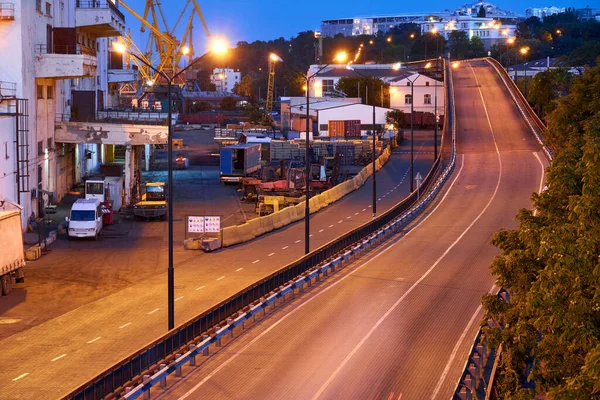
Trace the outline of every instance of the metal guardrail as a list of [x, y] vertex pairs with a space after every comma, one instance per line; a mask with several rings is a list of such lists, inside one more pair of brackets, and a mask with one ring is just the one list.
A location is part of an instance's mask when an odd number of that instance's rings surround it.
[[87, 9], [109, 8], [116, 14], [125, 22], [125, 16], [117, 7], [112, 1], [108, 0], [76, 0], [76, 8]]
[[[420, 187], [395, 206], [375, 219], [337, 238], [222, 301], [208, 310], [177, 327], [101, 373], [72, 392], [64, 396], [63, 399], [92, 400], [112, 398], [126, 392], [125, 398], [130, 399], [136, 398], [156, 384], [165, 382], [166, 376], [173, 372], [180, 374], [182, 365], [188, 362], [195, 366], [195, 357], [201, 352], [206, 353], [210, 344], [218, 343], [223, 336], [231, 334], [234, 328], [241, 325], [273, 302], [314, 279], [336, 267], [386, 236], [394, 233], [413, 219], [433, 200], [454, 169], [455, 161], [455, 140], [453, 128], [451, 139], [447, 138], [448, 130], [442, 137], [441, 152]], [[446, 100], [450, 106], [451, 118], [446, 118], [444, 124], [447, 130], [450, 120], [454, 126], [453, 100], [449, 99], [452, 88], [451, 79], [446, 78]], [[446, 166], [440, 174], [442, 159], [447, 156]], [[444, 68], [446, 74], [451, 74], [446, 64]]]
[[54, 45], [49, 48], [46, 44], [37, 44], [34, 49], [36, 54], [53, 54], [76, 55], [87, 55], [96, 57], [98, 52], [86, 46], [80, 44], [72, 45]]

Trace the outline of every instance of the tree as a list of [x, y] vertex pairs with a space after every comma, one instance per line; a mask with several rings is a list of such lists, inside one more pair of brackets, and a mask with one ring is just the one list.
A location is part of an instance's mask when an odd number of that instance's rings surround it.
[[386, 123], [389, 124], [393, 125], [398, 128], [400, 129], [405, 127], [405, 113], [401, 110], [391, 110], [393, 111], [388, 111], [386, 114]]
[[259, 106], [255, 103], [248, 103], [244, 108], [244, 114], [249, 118], [249, 122], [253, 124], [259, 124], [262, 120], [263, 116], [263, 112], [259, 109]]
[[537, 73], [530, 81], [527, 94], [527, 99], [537, 110], [539, 116], [543, 118], [555, 109], [557, 99], [568, 94], [570, 84], [572, 76], [566, 69], [554, 69]]
[[484, 5], [481, 5], [478, 11], [477, 16], [479, 18], [485, 18], [486, 16], [486, 11], [483, 6]]
[[[517, 214], [518, 229], [498, 231], [491, 242], [503, 251], [490, 266], [498, 284], [511, 292], [511, 300], [508, 304], [491, 295], [484, 296], [485, 319], [494, 318], [500, 326], [484, 330], [491, 343], [502, 343], [503, 347], [498, 378], [499, 398], [533, 398], [533, 391], [545, 393], [552, 399], [598, 399], [600, 376], [600, 217], [598, 205], [600, 201], [600, 97], [600, 67], [594, 67], [574, 79], [569, 94], [559, 99], [556, 109], [548, 116], [548, 130], [543, 135], [554, 151], [554, 159], [547, 171], [547, 190], [532, 196], [537, 215], [530, 210], [522, 210]], [[523, 389], [520, 384], [524, 378], [535, 382], [535, 389]]]
[[239, 82], [234, 85], [233, 92], [238, 95], [243, 96], [251, 100], [255, 99], [256, 95], [256, 85], [255, 80], [252, 76], [248, 75], [244, 75]]
[[469, 49], [467, 53], [467, 58], [472, 58], [483, 57], [487, 55], [487, 53], [483, 44], [482, 40], [477, 36], [473, 36], [470, 41], [469, 44]]
[[449, 50], [451, 55], [453, 59], [465, 59], [469, 53], [470, 43], [467, 34], [463, 31], [452, 31], [449, 35]]
[[596, 59], [600, 54], [600, 42], [596, 41], [588, 41], [565, 56], [560, 59], [567, 65], [567, 66], [577, 68], [581, 74], [584, 68], [596, 65]]
[[231, 96], [228, 96], [224, 97], [220, 104], [220, 108], [223, 110], [228, 111], [233, 111], [237, 108], [237, 104], [236, 100], [232, 97]]
[[[349, 77], [343, 77], [339, 79], [335, 87], [336, 90], [344, 93], [349, 97], [361, 97], [363, 105], [365, 104], [381, 106], [381, 100], [383, 95], [383, 107], [389, 107], [389, 85], [385, 83], [379, 78], [356, 76], [351, 76]], [[374, 83], [375, 93], [372, 92], [373, 85]]]
[[211, 111], [213, 109], [212, 108], [211, 104], [205, 101], [201, 101], [197, 102], [192, 102], [192, 103], [189, 107], [189, 111], [194, 113], [197, 112]]

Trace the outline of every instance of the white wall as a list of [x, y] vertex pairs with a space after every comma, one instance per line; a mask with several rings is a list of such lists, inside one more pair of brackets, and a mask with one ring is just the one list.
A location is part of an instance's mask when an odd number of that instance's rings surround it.
[[[328, 125], [330, 120], [361, 120], [361, 125], [372, 125], [373, 119], [373, 110], [372, 106], [360, 104], [354, 104], [350, 105], [327, 109], [319, 110], [318, 114], [319, 134], [322, 136], [328, 136], [328, 129], [322, 130], [320, 125]], [[376, 107], [376, 117], [375, 119], [376, 125], [385, 125], [386, 113], [393, 110], [385, 108]], [[368, 132], [365, 129], [363, 133]]]
[[[406, 84], [410, 81], [414, 81], [414, 111], [427, 112], [434, 113], [435, 108], [436, 80], [430, 78], [424, 75], [415, 74], [407, 79], [404, 79], [394, 83], [390, 88], [390, 104], [391, 108], [401, 110], [407, 113], [411, 113], [411, 104], [405, 104], [405, 96], [411, 94], [411, 86]], [[437, 111], [439, 115], [444, 115], [444, 91], [443, 82], [437, 82]], [[425, 104], [425, 94], [431, 95], [431, 104]]]
[[213, 68], [213, 73], [210, 77], [211, 83], [215, 83], [217, 91], [232, 92], [235, 84], [241, 81], [241, 73], [237, 72], [230, 68]]

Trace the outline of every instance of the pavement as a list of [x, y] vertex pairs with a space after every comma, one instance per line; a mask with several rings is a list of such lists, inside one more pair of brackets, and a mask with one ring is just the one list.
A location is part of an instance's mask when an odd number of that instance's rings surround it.
[[457, 165], [442, 193], [424, 215], [403, 234], [294, 300], [274, 312], [209, 358], [202, 357], [199, 368], [185, 368], [183, 379], [170, 378], [167, 390], [153, 389], [154, 398], [183, 399], [209, 398], [215, 399], [439, 399], [452, 397], [482, 317], [481, 295], [495, 291], [494, 279], [489, 272], [489, 264], [500, 251], [489, 244], [494, 233], [501, 228], [515, 228], [514, 218], [519, 209], [531, 207], [531, 194], [541, 189], [547, 160], [492, 67], [482, 60], [462, 63], [453, 71], [456, 94], [457, 128]]
[[[57, 241], [52, 252], [38, 261], [28, 264], [26, 285], [18, 288], [0, 303], [0, 315], [13, 323], [3, 323], [0, 359], [0, 399], [55, 398], [69, 391], [166, 332], [167, 315], [166, 282], [166, 223], [154, 222], [131, 223], [130, 228], [103, 235], [99, 241]], [[304, 231], [302, 223], [295, 223], [250, 242], [208, 254], [183, 250], [181, 245], [175, 247], [175, 307], [176, 325], [183, 322], [301, 256], [304, 249]], [[363, 187], [311, 217], [311, 248], [316, 248], [371, 219], [371, 185], [369, 180]], [[378, 173], [378, 211], [383, 212], [408, 195], [409, 142], [405, 142]], [[431, 132], [415, 133], [415, 171], [425, 175], [433, 162]], [[175, 212], [175, 242], [183, 241], [183, 219], [187, 210], [179, 205], [188, 201], [192, 205], [193, 190], [180, 186], [176, 177], [175, 188], [176, 197]]]

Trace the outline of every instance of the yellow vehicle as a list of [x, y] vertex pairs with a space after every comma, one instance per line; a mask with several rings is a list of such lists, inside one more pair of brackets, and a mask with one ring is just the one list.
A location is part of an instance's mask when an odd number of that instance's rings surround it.
[[133, 208], [135, 218], [152, 218], [157, 217], [164, 221], [167, 212], [166, 205], [167, 207], [165, 188], [166, 187], [164, 182], [147, 182], [145, 185], [145, 192], [142, 196], [142, 200], [135, 204]]

